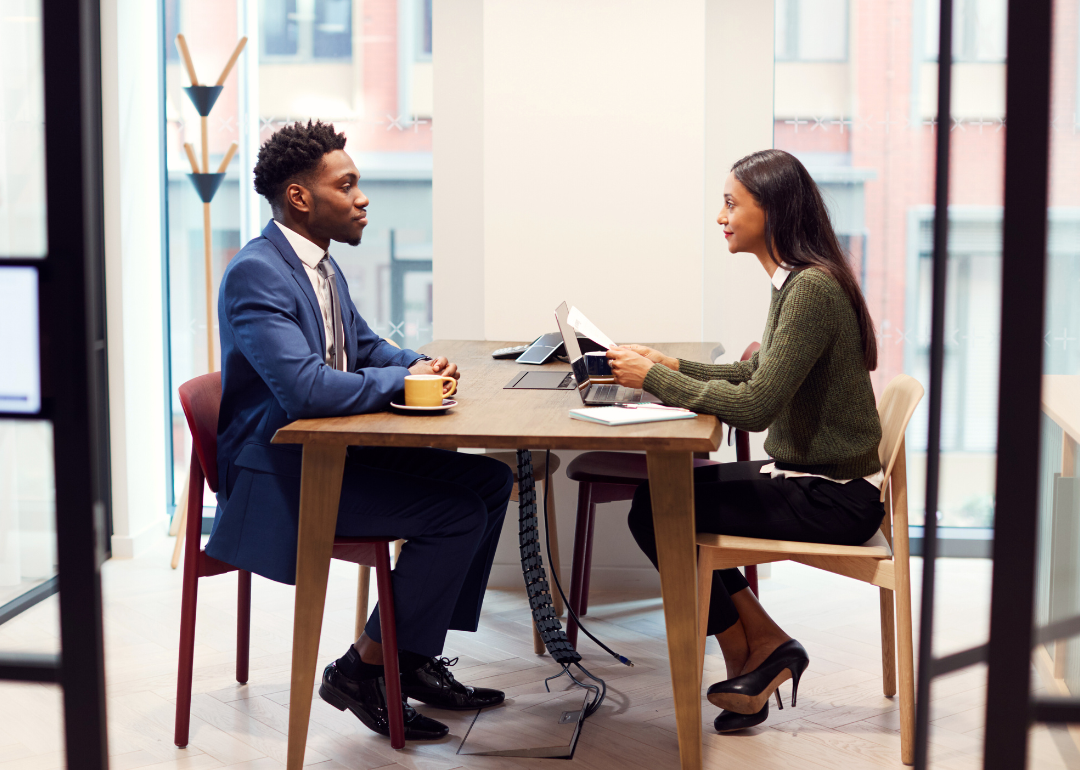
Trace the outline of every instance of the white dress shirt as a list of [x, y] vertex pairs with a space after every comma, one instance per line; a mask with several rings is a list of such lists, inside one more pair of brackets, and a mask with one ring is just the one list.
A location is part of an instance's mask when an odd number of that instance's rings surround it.
[[[318, 263], [329, 253], [302, 235], [274, 220], [304, 265], [307, 276], [311, 283], [318, 301], [324, 325], [324, 337], [326, 344], [324, 359], [332, 366], [331, 348], [334, 337], [330, 290], [328, 281], [317, 270]], [[344, 351], [342, 351], [343, 370], [348, 371], [348, 362]], [[339, 296], [343, 288], [339, 285]]]
[[[774, 463], [765, 464], [760, 470], [761, 473], [769, 473], [772, 478], [786, 477], [790, 478], [801, 477], [820, 477], [841, 484], [845, 484], [854, 479], [841, 480], [818, 474], [805, 473], [789, 470], [781, 470], [776, 468]], [[772, 277], [771, 281], [776, 290], [780, 291], [792, 271], [784, 267], [777, 267]], [[863, 479], [880, 490], [884, 480], [883, 469]]]

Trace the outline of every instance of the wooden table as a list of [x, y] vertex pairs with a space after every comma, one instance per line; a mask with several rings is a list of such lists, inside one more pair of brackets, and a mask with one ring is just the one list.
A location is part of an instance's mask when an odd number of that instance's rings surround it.
[[[567, 391], [511, 390], [502, 389], [522, 367], [511, 360], [493, 361], [489, 352], [516, 343], [492, 341], [436, 341], [423, 348], [430, 354], [444, 355], [458, 364], [462, 374], [457, 407], [438, 417], [382, 413], [297, 421], [278, 431], [273, 443], [303, 444], [287, 770], [302, 770], [330, 562], [347, 447], [351, 445], [407, 447], [605, 450], [646, 450], [653, 506], [682, 769], [702, 767], [701, 673], [697, 655], [696, 558], [693, 508], [692, 453], [713, 451], [719, 446], [723, 428], [717, 419], [706, 415], [689, 420], [611, 427], [570, 419], [567, 410], [582, 406], [575, 393]], [[711, 345], [684, 343], [655, 346], [677, 357], [706, 361]], [[545, 368], [570, 370], [566, 364], [549, 364]]]

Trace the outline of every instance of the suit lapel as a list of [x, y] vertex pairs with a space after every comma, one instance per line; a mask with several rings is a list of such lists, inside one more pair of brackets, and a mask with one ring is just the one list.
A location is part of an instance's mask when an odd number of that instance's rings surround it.
[[321, 310], [315, 293], [303, 263], [296, 254], [288, 240], [275, 222], [271, 220], [264, 229], [262, 235], [275, 246], [285, 261], [292, 269], [292, 275], [302, 293], [306, 296], [315, 319], [320, 341], [320, 346], [317, 352], [323, 358], [321, 351], [325, 351], [326, 345], [324, 327]]

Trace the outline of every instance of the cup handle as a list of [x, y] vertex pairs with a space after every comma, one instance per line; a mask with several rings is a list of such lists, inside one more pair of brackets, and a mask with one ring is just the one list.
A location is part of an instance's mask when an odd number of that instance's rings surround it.
[[451, 386], [449, 391], [442, 394], [444, 398], [454, 395], [456, 391], [457, 381], [454, 377], [445, 376], [441, 378], [445, 382], [449, 382]]

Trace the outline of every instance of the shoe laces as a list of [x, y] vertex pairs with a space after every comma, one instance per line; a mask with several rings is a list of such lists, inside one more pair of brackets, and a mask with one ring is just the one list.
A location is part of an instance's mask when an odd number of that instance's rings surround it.
[[456, 679], [453, 674], [449, 671], [449, 667], [455, 666], [459, 661], [459, 656], [452, 659], [443, 657], [432, 658], [433, 663], [440, 669], [440, 673], [450, 687], [454, 687], [465, 688]]

